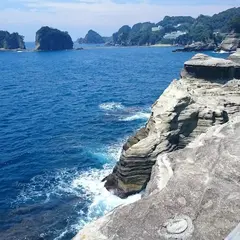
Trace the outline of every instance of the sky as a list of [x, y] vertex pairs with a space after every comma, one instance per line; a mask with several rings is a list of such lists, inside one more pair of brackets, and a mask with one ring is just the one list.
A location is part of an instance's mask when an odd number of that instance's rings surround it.
[[43, 26], [50, 26], [61, 30], [68, 31], [74, 40], [80, 37], [84, 37], [88, 30], [92, 29], [104, 36], [111, 36], [113, 32], [116, 32], [121, 26], [126, 24], [131, 26], [136, 23], [145, 21], [158, 22], [165, 16], [191, 16], [196, 17], [201, 14], [210, 15], [220, 12], [232, 7], [240, 7], [240, 0], [152, 0], [1, 0], [0, 9], [0, 29], [12, 32], [18, 32], [25, 37], [25, 41], [34, 41], [36, 31]]

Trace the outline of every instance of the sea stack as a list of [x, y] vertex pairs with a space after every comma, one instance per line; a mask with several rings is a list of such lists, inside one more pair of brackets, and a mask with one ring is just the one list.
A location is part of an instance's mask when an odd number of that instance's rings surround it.
[[[233, 231], [240, 221], [240, 186], [239, 182], [240, 160], [240, 65], [234, 61], [209, 57], [203, 54], [198, 54], [185, 63], [180, 80], [174, 80], [152, 107], [152, 114], [147, 124], [128, 140], [123, 147], [120, 159], [110, 176], [106, 178], [106, 187], [122, 197], [138, 192], [147, 186], [142, 198], [138, 201], [127, 205], [121, 205], [105, 216], [85, 226], [74, 239], [103, 240], [111, 239], [122, 240], [130, 240], [202, 239], [214, 240], [219, 239], [232, 239], [239, 232]], [[230, 238], [226, 238], [229, 234]]]
[[5, 31], [0, 31], [0, 49], [8, 50], [12, 50], [25, 49], [24, 37], [18, 34], [19, 33], [14, 33], [10, 34], [9, 32]]
[[36, 43], [36, 50], [39, 51], [51, 51], [64, 50], [68, 50], [73, 49], [73, 42], [70, 36], [67, 32], [61, 31], [60, 30], [48, 27], [43, 27], [37, 31], [36, 36], [35, 45]]
[[143, 190], [150, 178], [152, 167], [155, 163], [159, 155], [179, 149], [183, 148], [195, 138], [206, 131], [211, 126], [225, 123], [232, 118], [235, 113], [240, 111], [240, 92], [239, 87], [240, 81], [235, 79], [240, 79], [240, 65], [230, 60], [215, 58], [202, 54], [197, 54], [190, 60], [185, 63], [182, 71], [180, 80], [174, 80], [155, 103], [152, 107], [152, 111], [151, 116], [145, 127], [137, 131], [135, 135], [130, 137], [124, 145], [122, 151], [120, 159], [117, 163], [111, 174], [105, 178], [105, 187], [119, 196], [123, 198]]
[[105, 42], [102, 36], [96, 32], [92, 30], [89, 30], [85, 37], [86, 38], [80, 38], [76, 41], [80, 44], [101, 44], [105, 43]]

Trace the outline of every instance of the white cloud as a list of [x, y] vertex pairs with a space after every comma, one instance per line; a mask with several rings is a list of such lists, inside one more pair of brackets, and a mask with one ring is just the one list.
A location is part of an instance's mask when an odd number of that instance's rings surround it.
[[0, 10], [0, 21], [2, 26], [10, 31], [19, 31], [21, 34], [25, 35], [27, 40], [33, 40], [36, 31], [43, 25], [47, 25], [59, 28], [63, 30], [68, 30], [74, 39], [85, 34], [88, 29], [92, 28], [104, 35], [110, 35], [120, 27], [125, 24], [132, 25], [138, 22], [148, 21], [157, 22], [161, 20], [166, 15], [189, 15], [196, 16], [202, 13], [211, 15], [231, 7], [227, 4], [218, 6], [214, 5], [189, 6], [183, 5], [170, 6], [150, 3], [148, 0], [144, 0], [138, 3], [124, 3], [120, 4], [109, 0], [81, 0], [73, 2], [56, 2], [44, 0], [21, 0], [22, 4], [24, 4], [25, 8], [18, 9], [8, 8], [9, 9]]

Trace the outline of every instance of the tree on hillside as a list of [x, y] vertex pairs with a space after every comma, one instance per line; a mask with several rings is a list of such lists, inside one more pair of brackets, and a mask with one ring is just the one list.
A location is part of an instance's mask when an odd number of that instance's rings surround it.
[[240, 33], [240, 17], [237, 17], [233, 18], [230, 24], [231, 30], [232, 30], [236, 33]]

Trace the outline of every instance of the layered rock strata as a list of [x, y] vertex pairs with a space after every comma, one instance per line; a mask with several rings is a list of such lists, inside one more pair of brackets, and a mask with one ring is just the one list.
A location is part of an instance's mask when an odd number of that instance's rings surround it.
[[[229, 122], [222, 125], [211, 127], [206, 133], [199, 136], [190, 144], [185, 149], [159, 155], [152, 174], [151, 179], [147, 187], [145, 196], [140, 200], [134, 203], [116, 208], [109, 214], [86, 226], [73, 240], [134, 240], [195, 239], [200, 240], [233, 239], [237, 240], [238, 228], [232, 231], [240, 221], [240, 117], [234, 117]], [[234, 91], [229, 91], [230, 97], [234, 97]], [[209, 111], [206, 111], [206, 120], [210, 117]], [[219, 96], [223, 93], [219, 91]]]
[[159, 155], [179, 149], [183, 148], [195, 138], [206, 131], [209, 127], [225, 123], [235, 115], [235, 113], [240, 111], [240, 80], [240, 65], [230, 60], [215, 58], [202, 54], [197, 54], [190, 60], [185, 63], [180, 80], [174, 80], [155, 103], [152, 107], [152, 113], [150, 118], [145, 127], [141, 129], [133, 136], [129, 138], [123, 147], [120, 159], [116, 165], [111, 175], [106, 177], [105, 187], [119, 196], [123, 198], [129, 195], [140, 191], [145, 188], [150, 178], [152, 167], [155, 163]]

